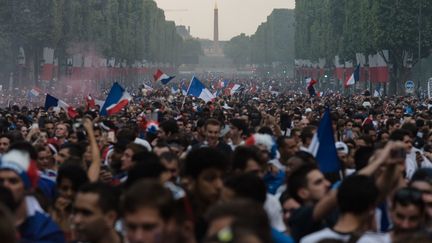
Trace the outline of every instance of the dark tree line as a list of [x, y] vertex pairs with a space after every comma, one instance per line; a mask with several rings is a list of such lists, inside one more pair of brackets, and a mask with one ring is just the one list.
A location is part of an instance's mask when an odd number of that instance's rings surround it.
[[22, 58], [19, 53], [20, 46], [24, 51], [26, 72], [29, 79], [37, 78], [37, 73], [42, 57], [42, 51], [44, 47], [53, 48], [60, 67], [66, 64], [67, 58], [76, 53], [86, 54], [93, 52], [102, 58], [114, 58], [119, 62], [131, 65], [138, 61], [145, 61], [149, 63], [169, 63], [173, 65], [181, 64], [180, 58], [186, 53], [200, 53], [200, 47], [195, 40], [184, 40], [177, 34], [174, 22], [165, 20], [164, 12], [151, 0], [18, 0], [0, 0], [0, 71], [4, 78], [14, 71]]
[[[384, 50], [389, 50], [389, 57], [385, 60], [390, 67], [391, 90], [395, 92], [409, 75], [410, 66], [418, 62], [419, 58], [428, 56], [432, 47], [432, 1], [426, 0], [305, 0], [297, 0], [295, 12], [296, 26], [295, 46], [296, 58], [315, 61], [321, 58], [325, 58], [331, 64], [337, 54], [345, 61], [356, 60], [356, 53], [371, 54], [380, 53]], [[419, 52], [419, 33], [420, 35], [420, 57]]]
[[248, 36], [242, 34], [231, 39], [225, 46], [224, 50], [225, 54], [233, 60], [235, 64], [240, 65], [248, 64], [269, 65], [273, 63], [289, 64], [293, 65], [294, 61], [294, 33], [295, 29], [294, 24], [294, 10], [282, 9], [276, 9], [267, 17], [267, 22], [263, 23], [258, 27], [256, 32], [252, 36]]

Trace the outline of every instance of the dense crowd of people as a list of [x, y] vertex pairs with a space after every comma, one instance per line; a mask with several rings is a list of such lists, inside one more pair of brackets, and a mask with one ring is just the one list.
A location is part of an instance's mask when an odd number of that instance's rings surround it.
[[[369, 92], [352, 96], [330, 93], [323, 97], [313, 97], [293, 91], [279, 89], [277, 93], [268, 88], [256, 91], [246, 88], [235, 94], [222, 95], [207, 103], [194, 97], [187, 97], [166, 88], [146, 90], [117, 114], [104, 117], [99, 115], [99, 107], [77, 107], [78, 115], [72, 118], [62, 109], [23, 106], [13, 102], [0, 110], [0, 238], [2, 242], [206, 242], [260, 243], [281, 242], [321, 243], [330, 242], [432, 242], [432, 101], [408, 97], [371, 97]], [[341, 170], [336, 174], [323, 173], [310, 148], [326, 108], [330, 108], [335, 146]]]

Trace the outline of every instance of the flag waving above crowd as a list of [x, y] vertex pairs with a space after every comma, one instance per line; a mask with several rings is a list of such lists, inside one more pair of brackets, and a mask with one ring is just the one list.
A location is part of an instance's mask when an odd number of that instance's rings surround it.
[[169, 76], [161, 71], [160, 69], [157, 69], [156, 73], [153, 75], [155, 83], [156, 82], [160, 82], [165, 85], [169, 83], [174, 77], [175, 79], [175, 76]]
[[122, 109], [132, 100], [132, 96], [122, 87], [116, 82], [115, 82], [112, 87], [108, 95], [102, 108], [101, 109], [100, 114], [103, 116], [112, 115], [118, 113]]

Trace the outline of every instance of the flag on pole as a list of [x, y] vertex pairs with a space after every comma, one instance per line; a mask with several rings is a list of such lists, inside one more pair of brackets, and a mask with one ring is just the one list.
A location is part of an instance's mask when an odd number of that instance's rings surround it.
[[350, 77], [345, 81], [345, 88], [349, 88], [347, 87], [354, 85], [358, 80], [359, 82], [360, 74], [360, 65], [357, 65], [356, 69], [354, 71]]
[[46, 94], [45, 105], [45, 110], [47, 110], [52, 107], [56, 107], [64, 109], [67, 113], [69, 117], [73, 118], [77, 116], [78, 114], [78, 112], [72, 107], [62, 100], [60, 100], [57, 98], [48, 94]]
[[309, 77], [305, 78], [306, 83], [307, 87], [306, 87], [311, 97], [316, 96], [317, 96], [316, 92], [314, 88], [314, 86], [317, 82], [317, 81]]
[[193, 77], [189, 85], [189, 87], [187, 91], [187, 95], [196, 97], [201, 99], [205, 101], [206, 102], [208, 102], [215, 98], [215, 96], [206, 88], [202, 82], [195, 77]]
[[132, 96], [122, 87], [116, 82], [115, 82], [112, 87], [110, 91], [100, 112], [100, 115], [104, 116], [111, 115], [117, 113], [123, 108], [132, 100]]
[[156, 82], [160, 82], [165, 85], [174, 78], [176, 77], [174, 76], [169, 76], [161, 71], [159, 68], [153, 76], [155, 81]]
[[334, 136], [329, 108], [327, 108], [321, 120], [319, 125], [318, 130], [314, 135], [311, 143], [308, 149], [318, 162], [319, 169], [324, 173], [329, 173], [338, 172], [341, 168], [335, 144]]

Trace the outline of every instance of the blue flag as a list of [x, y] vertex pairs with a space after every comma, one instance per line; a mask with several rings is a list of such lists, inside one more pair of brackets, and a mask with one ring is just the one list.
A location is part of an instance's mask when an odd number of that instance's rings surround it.
[[309, 150], [315, 157], [318, 162], [319, 169], [324, 173], [338, 172], [341, 168], [335, 144], [334, 136], [329, 108], [327, 108], [320, 122], [318, 130], [316, 134], [315, 134], [309, 147]]

